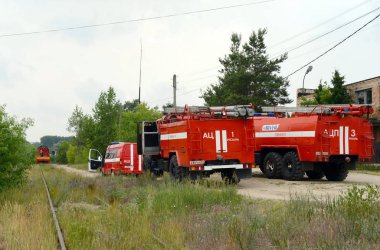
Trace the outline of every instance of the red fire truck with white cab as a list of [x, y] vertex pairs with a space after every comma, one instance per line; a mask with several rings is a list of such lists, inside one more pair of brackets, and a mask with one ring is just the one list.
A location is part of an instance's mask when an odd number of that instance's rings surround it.
[[167, 171], [175, 179], [180, 180], [186, 177], [193, 179], [204, 177], [216, 172], [220, 172], [223, 179], [229, 182], [237, 182], [242, 178], [247, 178], [251, 177], [254, 160], [254, 153], [253, 122], [247, 118], [254, 116], [254, 112], [251, 105], [236, 105], [238, 106], [215, 107], [191, 107], [187, 106], [183, 107], [169, 108], [165, 110], [166, 115], [156, 121], [151, 122], [145, 121], [139, 129], [138, 142], [138, 146], [139, 154], [144, 155], [144, 167], [157, 174]]
[[142, 156], [137, 154], [137, 144], [128, 142], [115, 142], [108, 146], [104, 158], [98, 150], [94, 149], [90, 149], [89, 154], [88, 171], [93, 172], [100, 168], [103, 175], [126, 174], [133, 174], [138, 175], [143, 173]]
[[373, 109], [369, 106], [351, 105], [304, 107], [263, 107], [263, 112], [270, 112], [278, 114], [292, 111], [292, 116], [288, 118], [261, 116], [254, 117], [255, 137], [255, 161], [265, 175], [269, 178], [283, 178], [287, 180], [301, 180], [305, 173], [311, 179], [320, 179], [324, 177], [332, 181], [343, 181], [347, 176], [349, 169], [355, 169], [355, 164], [360, 161], [370, 161], [374, 155], [372, 126], [369, 120], [361, 117], [373, 113]]

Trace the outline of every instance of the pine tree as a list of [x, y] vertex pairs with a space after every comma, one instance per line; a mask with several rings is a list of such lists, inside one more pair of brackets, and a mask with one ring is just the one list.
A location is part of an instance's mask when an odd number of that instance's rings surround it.
[[207, 105], [231, 105], [252, 103], [256, 106], [261, 106], [283, 104], [292, 102], [288, 97], [287, 87], [289, 86], [289, 82], [279, 74], [280, 70], [280, 64], [288, 58], [286, 53], [275, 59], [270, 59], [266, 51], [266, 46], [264, 41], [264, 37], [267, 33], [266, 29], [259, 29], [256, 34], [253, 30], [248, 42], [242, 45], [241, 36], [235, 33], [231, 37], [231, 42], [230, 53], [219, 60], [222, 65], [218, 82], [217, 84], [212, 84], [202, 95]]

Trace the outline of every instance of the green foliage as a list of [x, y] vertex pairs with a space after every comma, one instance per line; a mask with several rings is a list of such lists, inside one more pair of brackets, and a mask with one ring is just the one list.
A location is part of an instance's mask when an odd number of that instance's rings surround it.
[[31, 119], [25, 119], [18, 121], [14, 118], [9, 116], [6, 112], [4, 106], [0, 106], [0, 178], [0, 191], [2, 191], [13, 186], [21, 184], [24, 180], [26, 171], [35, 160], [36, 151], [37, 151], [35, 147], [27, 142], [25, 136], [25, 132], [27, 128], [34, 124]]
[[266, 46], [264, 42], [264, 37], [267, 33], [266, 29], [259, 29], [257, 33], [253, 31], [247, 43], [242, 44], [241, 40], [241, 36], [235, 33], [231, 37], [231, 45], [229, 54], [219, 60], [223, 67], [220, 71], [219, 81], [217, 84], [213, 84], [204, 92], [202, 96], [208, 105], [232, 105], [253, 103], [256, 107], [264, 106], [291, 103], [291, 101], [288, 97], [287, 87], [290, 85], [287, 80], [279, 75], [281, 69], [280, 64], [287, 59], [286, 53], [275, 59], [271, 60], [266, 51]]
[[64, 141], [60, 143], [57, 156], [56, 157], [56, 162], [63, 164], [67, 164], [68, 162], [66, 154], [69, 148], [70, 142], [68, 141]]
[[[81, 108], [77, 106], [74, 110], [68, 122], [68, 130], [75, 133], [75, 139], [68, 145], [63, 145], [66, 147], [64, 152], [67, 152], [66, 162], [70, 164], [79, 164], [87, 162], [88, 152], [90, 148], [97, 148], [101, 153], [105, 153], [106, 148], [111, 142], [116, 141], [136, 142], [136, 124], [146, 120], [155, 120], [161, 116], [161, 113], [157, 111], [157, 108], [149, 108], [146, 103], [138, 104], [138, 100], [128, 101], [121, 105], [114, 90], [111, 86], [106, 93], [102, 91], [92, 111], [92, 114], [84, 114]], [[63, 155], [61, 160], [64, 160]]]
[[332, 88], [330, 89], [331, 93], [331, 97], [330, 102], [332, 104], [347, 104], [351, 102], [351, 98], [346, 87], [342, 85], [346, 82], [344, 80], [344, 76], [341, 75], [338, 70], [335, 70], [334, 72], [331, 80]]
[[163, 115], [155, 109], [150, 108], [144, 103], [137, 106], [134, 111], [127, 111], [122, 113], [122, 117], [119, 131], [117, 138], [118, 141], [137, 142], [136, 135], [136, 124], [145, 121], [153, 121], [157, 119]]
[[73, 164], [75, 163], [76, 155], [77, 151], [75, 146], [71, 144], [70, 144], [66, 153], [66, 157], [67, 157], [68, 164]]
[[55, 136], [51, 136], [47, 135], [49, 136], [44, 136], [40, 138], [40, 140], [41, 144], [46, 146], [51, 149], [54, 145], [62, 141], [69, 140], [73, 139], [73, 137], [69, 137]]
[[318, 104], [329, 104], [331, 100], [331, 90], [327, 82], [322, 83], [322, 81], [321, 81], [317, 88], [315, 92], [315, 99]]
[[334, 70], [332, 78], [330, 82], [332, 84], [330, 85], [326, 82], [323, 83], [322, 80], [315, 91], [314, 100], [308, 100], [304, 99], [300, 102], [302, 106], [322, 104], [347, 104], [351, 102], [351, 98], [347, 89], [344, 85], [344, 76], [341, 75], [338, 70]]

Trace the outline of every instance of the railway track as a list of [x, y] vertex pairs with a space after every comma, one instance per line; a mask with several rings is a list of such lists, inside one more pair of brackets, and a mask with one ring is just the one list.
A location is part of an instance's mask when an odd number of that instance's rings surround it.
[[46, 192], [49, 204], [53, 219], [55, 225], [58, 238], [58, 240], [59, 246], [61, 250], [65, 250], [67, 249], [65, 243], [63, 235], [55, 209], [52, 201], [47, 183], [44, 174], [40, 167], [41, 177], [42, 175], [42, 177]]

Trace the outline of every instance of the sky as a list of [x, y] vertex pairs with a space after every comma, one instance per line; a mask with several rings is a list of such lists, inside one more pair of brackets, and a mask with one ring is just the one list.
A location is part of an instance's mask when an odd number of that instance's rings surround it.
[[[172, 101], [172, 75], [177, 74], [177, 105], [204, 105], [204, 100], [198, 96], [211, 84], [217, 83], [219, 59], [229, 52], [231, 33], [240, 33], [244, 43], [250, 34], [260, 28], [267, 28], [268, 33], [265, 39], [269, 56], [274, 57], [356, 18], [380, 6], [380, 0], [318, 0], [276, 0], [239, 7], [157, 19], [80, 29], [15, 36], [3, 36], [9, 34], [39, 31], [154, 17], [256, 2], [261, 2], [257, 0], [194, 0], [190, 1], [160, 0], [142, 0], [138, 1], [122, 0], [17, 0], [0, 0], [0, 105], [6, 105], [6, 111], [20, 119], [26, 117], [34, 119], [34, 126], [27, 130], [27, 141], [38, 142], [43, 135], [69, 136], [67, 129], [68, 120], [77, 104], [86, 113], [90, 113], [101, 92], [113, 86], [117, 93], [117, 98], [123, 102], [138, 98], [140, 47], [142, 42], [142, 58], [141, 99], [153, 108]], [[329, 81], [335, 68], [345, 75], [346, 84], [380, 75], [380, 17], [357, 34], [312, 64], [313, 70], [305, 77], [305, 88], [315, 88], [321, 80]], [[289, 59], [281, 64], [281, 75], [286, 76], [330, 48], [380, 13], [379, 9], [371, 14], [289, 53]], [[301, 87], [306, 68], [289, 77], [290, 86], [288, 90], [291, 98], [295, 101], [296, 89]]]

